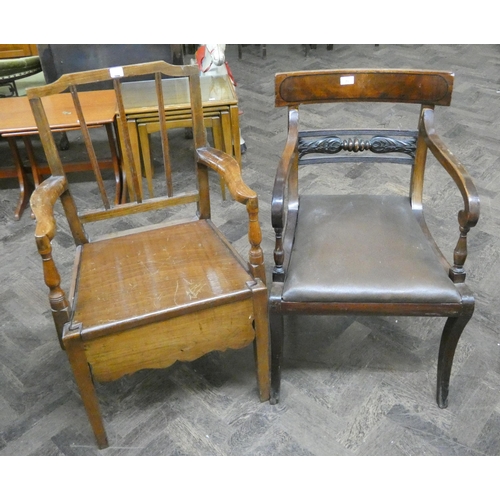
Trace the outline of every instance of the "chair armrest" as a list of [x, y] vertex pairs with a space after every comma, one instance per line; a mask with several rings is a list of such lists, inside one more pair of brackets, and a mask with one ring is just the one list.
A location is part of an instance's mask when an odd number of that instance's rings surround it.
[[275, 239], [273, 281], [283, 281], [285, 269], [288, 261], [295, 226], [298, 207], [298, 141], [299, 137], [298, 130], [298, 108], [291, 108], [288, 114], [288, 131], [287, 140], [276, 172], [272, 195], [271, 210], [271, 220], [275, 233]]
[[454, 252], [454, 264], [450, 271], [450, 276], [454, 282], [463, 282], [465, 279], [465, 272], [463, 268], [467, 255], [467, 234], [471, 228], [477, 224], [480, 213], [480, 206], [478, 193], [473, 181], [465, 168], [447, 147], [435, 131], [434, 122], [434, 113], [432, 109], [424, 109], [422, 116], [422, 125], [421, 129], [427, 146], [438, 161], [442, 165], [452, 178], [457, 186], [462, 196], [464, 204], [464, 208], [458, 212], [458, 220], [460, 231], [459, 239]]
[[[287, 141], [277, 169], [272, 195], [271, 211], [272, 225], [275, 229], [283, 230], [285, 226], [285, 197], [289, 181], [289, 176], [294, 159], [294, 154], [296, 153], [298, 145], [298, 109], [291, 109], [289, 113], [289, 120]], [[298, 193], [292, 193], [292, 199], [297, 202]]]
[[222, 176], [226, 184], [233, 199], [245, 205], [251, 199], [257, 199], [256, 193], [245, 184], [241, 176], [241, 171], [239, 165], [235, 159], [226, 153], [208, 146], [197, 149], [198, 160], [203, 164], [209, 167]]
[[241, 171], [238, 162], [228, 154], [208, 146], [197, 149], [197, 155], [198, 161], [217, 172], [224, 180], [233, 199], [245, 205], [249, 216], [248, 236], [251, 247], [249, 253], [249, 262], [251, 271], [254, 277], [259, 278], [266, 284], [266, 278], [263, 254], [261, 247], [262, 235], [258, 217], [258, 198], [256, 193], [246, 185], [241, 176]]
[[30, 199], [30, 205], [36, 220], [35, 239], [39, 240], [47, 237], [49, 241], [54, 238], [56, 231], [56, 224], [53, 212], [54, 205], [61, 195], [67, 188], [67, 182], [65, 178], [61, 176], [51, 176], [39, 185], [33, 193]]
[[39, 185], [35, 190], [31, 197], [30, 202], [31, 208], [36, 219], [35, 238], [39, 254], [42, 258], [44, 280], [49, 289], [49, 300], [60, 344], [63, 349], [62, 337], [64, 326], [69, 318], [69, 305], [64, 292], [60, 286], [61, 281], [59, 272], [52, 258], [52, 247], [51, 242], [56, 233], [56, 223], [53, 210], [55, 202], [67, 189], [67, 182], [65, 177], [59, 176], [51, 176]]
[[435, 131], [434, 122], [434, 114], [432, 109], [426, 109], [423, 114], [423, 124], [424, 138], [427, 145], [433, 154], [454, 180], [462, 195], [464, 202], [464, 209], [460, 221], [461, 225], [469, 227], [475, 226], [479, 218], [479, 199], [477, 190], [472, 179], [469, 175], [465, 168], [446, 146]]

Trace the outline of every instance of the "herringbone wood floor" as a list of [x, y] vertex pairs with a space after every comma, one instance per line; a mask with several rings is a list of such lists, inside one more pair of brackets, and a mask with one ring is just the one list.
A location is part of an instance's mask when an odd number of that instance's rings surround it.
[[[243, 159], [243, 178], [259, 193], [266, 262], [269, 272], [272, 264], [273, 235], [270, 223], [270, 202], [274, 173], [285, 139], [286, 112], [273, 106], [273, 78], [277, 71], [339, 67], [399, 67], [454, 70], [456, 77], [452, 107], [436, 111], [438, 131], [475, 178], [482, 202], [481, 220], [469, 238], [468, 281], [477, 298], [476, 312], [459, 342], [452, 375], [449, 408], [441, 411], [435, 403], [435, 377], [438, 343], [443, 320], [411, 318], [299, 318], [288, 322], [281, 403], [275, 406], [258, 403], [251, 347], [239, 351], [210, 354], [193, 363], [177, 364], [165, 370], [146, 371], [97, 387], [111, 446], [102, 452], [97, 449], [64, 353], [58, 348], [33, 237], [34, 224], [27, 211], [18, 223], [12, 217], [17, 195], [14, 182], [2, 181], [0, 188], [0, 455], [435, 455], [500, 455], [500, 362], [499, 314], [500, 160], [500, 47], [488, 45], [449, 46], [413, 45], [334, 45], [331, 51], [320, 45], [306, 56], [302, 45], [267, 45], [267, 58], [263, 60], [258, 46], [244, 46], [242, 60], [238, 59], [236, 46], [230, 45], [226, 54], [236, 79], [241, 111], [241, 128], [248, 150]], [[457, 238], [456, 212], [442, 209], [455, 195], [445, 174], [430, 168], [426, 198], [429, 205], [428, 221], [436, 236], [450, 251]], [[374, 174], [354, 167], [336, 171], [322, 184], [313, 168], [306, 175], [308, 189], [349, 189], [357, 183], [373, 188]], [[245, 251], [244, 216], [235, 213], [230, 202], [221, 202], [215, 214], [229, 238]], [[376, 124], [398, 127], [415, 126], [415, 120], [405, 123], [405, 108], [385, 106], [368, 117]], [[407, 178], [396, 169], [383, 172], [381, 188], [403, 191]], [[72, 243], [62, 224], [57, 256], [62, 264], [72, 261]], [[314, 127], [328, 118], [326, 111], [312, 110], [304, 119]], [[0, 166], [12, 164], [5, 143], [0, 142]], [[328, 109], [341, 120], [349, 114], [346, 106]], [[355, 127], [362, 116], [354, 109]]]

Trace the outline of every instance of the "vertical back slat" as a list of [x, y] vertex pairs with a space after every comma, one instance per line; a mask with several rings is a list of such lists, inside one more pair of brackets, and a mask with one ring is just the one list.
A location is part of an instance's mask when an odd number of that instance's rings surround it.
[[157, 72], [155, 75], [155, 84], [157, 97], [161, 139], [163, 158], [167, 189], [167, 194], [169, 197], [173, 196], [172, 174], [171, 169], [170, 154], [169, 149], [167, 127], [164, 107], [165, 109], [163, 94], [161, 73]]
[[[194, 71], [189, 74], [189, 88], [193, 125], [194, 147], [197, 149], [205, 146], [207, 141], [206, 136], [206, 130], [204, 124], [203, 112], [200, 85], [200, 76], [198, 71]], [[200, 218], [210, 218], [210, 208], [209, 185], [208, 171], [207, 167], [197, 163], [197, 170], [198, 187], [200, 195], [200, 200], [198, 205]]]
[[123, 159], [123, 166], [126, 171], [127, 181], [132, 200], [142, 204], [142, 192], [131, 146], [130, 136], [128, 128], [120, 80], [117, 78], [113, 78], [113, 83], [117, 100], [119, 129], [123, 137], [122, 144], [126, 150], [121, 152], [126, 156]]
[[104, 183], [101, 172], [90, 135], [89, 131], [83, 112], [77, 90], [75, 85], [71, 85], [70, 90], [80, 125], [80, 129], [82, 134], [91, 165], [96, 179], [103, 204], [106, 210], [110, 210], [110, 204], [105, 189]]
[[193, 129], [195, 145], [195, 148], [205, 147], [206, 143], [206, 130], [204, 126], [203, 110], [200, 86], [200, 76], [198, 73], [194, 73], [189, 76], [189, 84], [191, 108], [193, 117]]
[[[59, 176], [66, 177], [65, 173], [55, 141], [52, 133], [50, 127], [45, 110], [42, 104], [41, 97], [30, 97], [30, 103], [33, 114], [35, 118], [45, 154], [49, 163], [52, 176]], [[68, 219], [70, 228], [76, 244], [82, 244], [87, 242], [87, 236], [83, 226], [78, 217], [78, 211], [73, 199], [67, 189], [61, 196], [61, 203]]]
[[31, 98], [30, 101], [31, 108], [37, 124], [40, 137], [44, 150], [45, 154], [50, 166], [52, 175], [57, 176], [65, 176], [65, 174], [56, 144], [51, 131], [47, 116], [40, 97]]

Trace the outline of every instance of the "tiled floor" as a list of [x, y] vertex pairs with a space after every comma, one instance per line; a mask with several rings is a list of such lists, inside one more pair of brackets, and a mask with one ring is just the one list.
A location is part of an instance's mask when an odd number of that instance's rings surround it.
[[[447, 144], [464, 163], [477, 184], [482, 204], [481, 221], [469, 235], [468, 281], [477, 298], [476, 312], [460, 340], [453, 369], [448, 410], [440, 410], [434, 401], [435, 367], [442, 319], [370, 318], [301, 318], [289, 322], [281, 403], [275, 406], [258, 402], [253, 371], [252, 349], [212, 354], [194, 363], [179, 364], [164, 370], [140, 373], [98, 388], [112, 447], [100, 452], [96, 447], [64, 353], [59, 348], [51, 321], [39, 260], [33, 240], [33, 224], [28, 211], [17, 223], [12, 216], [17, 195], [14, 181], [0, 184], [0, 455], [182, 455], [449, 456], [498, 456], [500, 452], [500, 339], [499, 335], [500, 173], [500, 47], [491, 45], [388, 45], [334, 45], [330, 52], [320, 44], [305, 56], [303, 45], [268, 45], [265, 60], [257, 46], [246, 46], [239, 61], [235, 44], [227, 48], [227, 57], [236, 80], [241, 111], [241, 130], [248, 148], [243, 160], [243, 177], [259, 195], [266, 262], [269, 273], [272, 265], [273, 234], [270, 222], [270, 202], [274, 173], [285, 139], [286, 111], [274, 108], [273, 75], [279, 71], [333, 67], [400, 67], [453, 70], [456, 76], [452, 107], [437, 110], [437, 126]], [[432, 209], [427, 218], [431, 227], [446, 244], [457, 235], [456, 214], [442, 212], [449, 195], [447, 177], [438, 172], [430, 179], [427, 200]], [[218, 216], [236, 244], [243, 246], [241, 220], [222, 202]], [[403, 110], [393, 106], [369, 118], [392, 127], [403, 123]], [[368, 183], [372, 178], [348, 169], [329, 179], [341, 190], [351, 186], [356, 176]], [[60, 249], [62, 261], [69, 261], [70, 240], [63, 239]], [[5, 143], [0, 142], [0, 168], [10, 162]], [[306, 118], [315, 126], [328, 117], [319, 110]], [[400, 180], [391, 171], [384, 182], [395, 186]], [[324, 189], [312, 173], [309, 184]], [[347, 114], [343, 105], [338, 116]]]

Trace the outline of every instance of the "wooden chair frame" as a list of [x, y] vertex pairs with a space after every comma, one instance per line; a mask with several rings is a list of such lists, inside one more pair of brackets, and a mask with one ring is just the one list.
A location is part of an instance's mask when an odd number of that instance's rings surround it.
[[[52, 175], [38, 186], [31, 198], [31, 206], [36, 219], [35, 241], [42, 259], [44, 278], [49, 290], [49, 301], [60, 344], [67, 354], [91, 425], [100, 449], [109, 445], [93, 381], [106, 382], [145, 368], [164, 368], [177, 361], [191, 361], [213, 350], [236, 349], [254, 343], [259, 394], [262, 401], [269, 400], [269, 352], [267, 294], [256, 193], [243, 182], [239, 166], [234, 158], [207, 145], [202, 109], [198, 66], [176, 66], [161, 61], [64, 75], [52, 84], [27, 90]], [[159, 109], [163, 109], [162, 77], [187, 78], [191, 101], [195, 167], [197, 186], [193, 191], [175, 193], [170, 184], [166, 196], [147, 197], [148, 191], [142, 187], [140, 165], [135, 164], [131, 147], [121, 89], [121, 79], [154, 74]], [[42, 97], [67, 90], [71, 92], [98, 187], [103, 208], [80, 212], [72, 195], [43, 106]], [[116, 205], [108, 198], [78, 95], [78, 85], [112, 80], [117, 97], [117, 126], [127, 200]], [[250, 249], [246, 263], [210, 220], [209, 168], [220, 175], [234, 200], [247, 208]], [[191, 203], [196, 205], [196, 218], [188, 221], [166, 222], [97, 238], [91, 241], [83, 225]], [[60, 199], [76, 245], [76, 256], [71, 288], [68, 295], [62, 288], [60, 275], [52, 255], [52, 241], [56, 234], [55, 203]], [[166, 161], [169, 151], [164, 113], [159, 113], [163, 152]], [[111, 293], [117, 296], [105, 307], [100, 305]], [[133, 282], [138, 286], [136, 293], [129, 294], [127, 286]], [[189, 276], [204, 280], [204, 285], [189, 282]], [[120, 282], [121, 272], [130, 274], [129, 282]], [[165, 183], [170, 181], [170, 173], [167, 167]], [[99, 290], [104, 286], [109, 288], [107, 295]], [[205, 276], [204, 267], [210, 268], [210, 276]]]
[[[435, 129], [434, 109], [436, 105], [448, 106], [451, 101], [454, 76], [451, 72], [369, 69], [348, 69], [342, 70], [308, 71], [277, 74], [275, 80], [276, 106], [288, 108], [288, 133], [285, 147], [277, 170], [272, 198], [272, 223], [275, 233], [274, 265], [270, 296], [271, 356], [271, 404], [279, 401], [284, 338], [284, 316], [297, 314], [340, 315], [447, 316], [442, 335], [438, 358], [437, 379], [437, 403], [442, 408], [447, 406], [451, 368], [457, 343], [474, 310], [474, 298], [466, 284], [464, 265], [467, 255], [467, 234], [479, 219], [479, 199], [474, 183], [464, 167], [443, 143]], [[460, 299], [452, 303], [442, 303], [433, 301], [401, 302], [377, 300], [369, 301], [346, 299], [331, 302], [308, 300], [294, 302], [283, 298], [283, 291], [289, 277], [290, 260], [294, 249], [295, 232], [300, 215], [299, 168], [307, 163], [357, 162], [359, 152], [376, 153], [368, 157], [360, 157], [358, 161], [406, 163], [411, 166], [411, 180], [408, 200], [414, 217], [435, 253], [436, 258], [460, 295]], [[411, 103], [421, 106], [417, 131], [346, 130], [304, 131], [299, 129], [299, 107], [306, 104], [343, 103], [349, 102], [372, 102]], [[449, 264], [433, 239], [424, 219], [423, 204], [424, 175], [428, 153], [432, 154], [454, 181], [463, 199], [463, 207], [458, 214], [458, 240], [453, 255], [453, 264]], [[351, 139], [344, 140], [339, 136], [345, 136]], [[359, 139], [360, 134], [369, 138]]]

